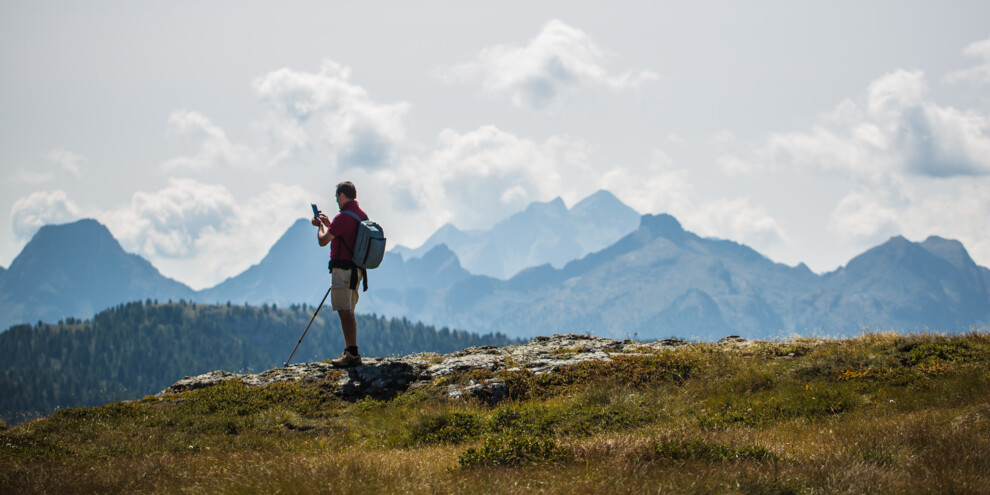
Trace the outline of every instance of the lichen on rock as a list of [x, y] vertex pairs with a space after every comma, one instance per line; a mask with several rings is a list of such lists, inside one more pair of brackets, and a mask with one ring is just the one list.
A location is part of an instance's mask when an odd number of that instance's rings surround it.
[[[365, 357], [361, 366], [343, 369], [336, 368], [325, 362], [295, 364], [254, 374], [240, 374], [223, 371], [215, 371], [192, 377], [185, 377], [155, 396], [160, 399], [165, 399], [174, 394], [214, 386], [228, 380], [239, 380], [248, 385], [262, 386], [278, 382], [334, 382], [333, 393], [345, 400], [359, 400], [365, 397], [371, 397], [379, 400], [392, 398], [400, 393], [466, 372], [492, 373], [511, 370], [523, 370], [538, 375], [586, 361], [611, 361], [611, 354], [620, 353], [626, 355], [670, 349], [688, 345], [687, 340], [667, 339], [648, 343], [616, 340], [597, 336], [574, 334], [557, 334], [549, 337], [536, 337], [526, 344], [502, 347], [487, 346], [467, 348], [450, 354], [420, 353], [398, 358], [381, 358]], [[495, 405], [507, 396], [508, 386], [498, 378], [490, 377], [445, 384], [446, 395], [451, 398], [476, 398]]]

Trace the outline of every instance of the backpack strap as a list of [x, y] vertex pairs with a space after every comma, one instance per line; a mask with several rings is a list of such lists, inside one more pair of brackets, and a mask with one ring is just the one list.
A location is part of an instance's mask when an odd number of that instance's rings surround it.
[[331, 273], [334, 268], [349, 270], [351, 270], [350, 289], [355, 290], [357, 289], [357, 277], [359, 272], [361, 272], [363, 284], [363, 291], [368, 291], [367, 270], [359, 267], [351, 261], [347, 260], [335, 260], [331, 259], [328, 265], [328, 269]]
[[341, 212], [342, 213], [347, 214], [356, 219], [359, 223], [364, 221], [368, 219], [363, 219], [355, 213], [354, 212], [349, 210], [346, 210]]

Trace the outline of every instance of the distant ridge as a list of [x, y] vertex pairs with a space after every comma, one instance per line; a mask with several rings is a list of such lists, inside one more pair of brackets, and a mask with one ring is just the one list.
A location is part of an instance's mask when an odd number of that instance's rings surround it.
[[444, 225], [416, 250], [398, 246], [392, 251], [407, 260], [420, 257], [438, 245], [445, 245], [456, 254], [464, 268], [474, 274], [506, 279], [529, 267], [547, 264], [560, 268], [567, 262], [608, 246], [635, 229], [639, 221], [639, 214], [608, 191], [599, 190], [568, 209], [560, 197], [547, 202], [533, 202], [523, 211], [512, 215], [489, 230], [462, 231], [450, 224]]
[[124, 301], [151, 299], [190, 299], [195, 292], [184, 284], [164, 276], [146, 260], [136, 255], [126, 253], [106, 227], [94, 220], [84, 219], [72, 223], [42, 227], [14, 260], [0, 279], [0, 328], [5, 330], [12, 324], [42, 320], [52, 322], [67, 317], [90, 317], [96, 312]]
[[685, 230], [673, 216], [662, 214], [642, 216], [639, 228], [612, 245], [558, 268], [546, 265], [526, 269], [507, 281], [472, 274], [446, 289], [425, 279], [400, 293], [379, 292], [369, 296], [368, 310], [405, 315], [433, 324], [482, 331], [497, 331], [513, 336], [561, 332], [588, 332], [617, 339], [635, 335], [643, 338], [682, 337], [710, 340], [732, 333], [754, 338], [771, 338], [795, 334], [855, 335], [866, 329], [913, 331], [932, 329], [949, 332], [990, 325], [990, 270], [974, 263], [960, 242], [933, 237], [920, 244], [897, 237], [854, 258], [848, 265], [827, 275], [816, 275], [803, 264], [793, 267], [775, 263], [747, 246], [726, 240], [703, 238]]
[[[685, 230], [673, 215], [661, 214], [640, 216], [638, 227], [612, 244], [557, 266], [547, 262], [526, 268], [506, 279], [472, 273], [452, 247], [441, 243], [412, 258], [389, 251], [381, 267], [369, 273], [371, 291], [362, 293], [359, 311], [482, 333], [499, 332], [514, 338], [550, 333], [587, 332], [612, 337], [715, 339], [730, 333], [753, 338], [773, 338], [789, 334], [852, 335], [866, 329], [955, 332], [990, 325], [990, 270], [975, 263], [960, 242], [933, 236], [919, 243], [898, 236], [855, 257], [845, 266], [825, 275], [814, 274], [803, 263], [793, 267], [773, 262], [748, 246], [727, 240], [704, 238]], [[317, 304], [328, 286], [326, 248], [317, 247], [309, 220], [297, 220], [256, 265], [212, 288], [197, 292], [162, 275], [143, 258], [124, 252], [105, 227], [92, 220], [42, 228], [6, 271], [0, 271], [0, 314], [4, 329], [16, 323], [54, 322], [67, 317], [86, 318], [103, 309], [126, 301], [181, 299], [209, 303], [266, 304]], [[563, 215], [593, 224], [586, 216], [608, 211], [596, 203], [610, 201], [608, 194], [596, 194], [569, 210], [559, 201], [536, 203], [514, 217], [514, 222], [537, 222], [525, 232], [555, 232], [539, 222], [559, 225]], [[543, 236], [552, 245], [563, 237]]]

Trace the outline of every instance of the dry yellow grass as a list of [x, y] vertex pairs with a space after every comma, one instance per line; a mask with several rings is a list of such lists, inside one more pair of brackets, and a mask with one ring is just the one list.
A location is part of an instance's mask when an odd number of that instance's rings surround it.
[[[983, 333], [958, 336], [872, 334], [846, 341], [769, 343], [754, 348], [720, 351], [707, 346], [683, 350], [684, 355], [622, 359], [614, 366], [576, 368], [552, 381], [514, 376], [517, 399], [495, 406], [446, 400], [429, 389], [383, 402], [342, 403], [322, 394], [315, 384], [263, 390], [233, 385], [184, 394], [182, 403], [147, 401], [60, 412], [54, 416], [0, 431], [0, 493], [481, 493], [990, 493], [990, 339]], [[524, 457], [533, 437], [554, 446], [560, 458]], [[483, 453], [471, 468], [460, 461], [470, 448]], [[676, 374], [666, 372], [671, 362], [677, 365]]]

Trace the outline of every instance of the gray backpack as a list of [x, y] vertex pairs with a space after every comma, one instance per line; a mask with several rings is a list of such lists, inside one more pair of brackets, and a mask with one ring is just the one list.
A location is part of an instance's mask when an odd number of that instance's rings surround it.
[[370, 220], [362, 220], [358, 215], [351, 211], [343, 211], [347, 214], [356, 219], [359, 223], [355, 245], [353, 249], [344, 242], [344, 246], [351, 252], [353, 263], [359, 267], [365, 269], [373, 269], [378, 267], [381, 263], [384, 257], [386, 242], [383, 230], [378, 224]]

